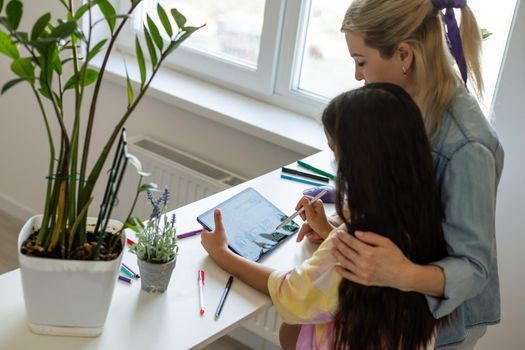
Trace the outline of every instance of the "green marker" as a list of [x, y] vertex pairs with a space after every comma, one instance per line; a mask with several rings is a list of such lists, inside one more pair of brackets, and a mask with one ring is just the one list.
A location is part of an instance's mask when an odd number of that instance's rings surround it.
[[317, 168], [311, 165], [300, 160], [299, 161], [298, 159], [297, 164], [302, 167], [310, 170], [316, 173], [327, 177], [333, 180], [335, 180], [335, 176], [334, 175]]

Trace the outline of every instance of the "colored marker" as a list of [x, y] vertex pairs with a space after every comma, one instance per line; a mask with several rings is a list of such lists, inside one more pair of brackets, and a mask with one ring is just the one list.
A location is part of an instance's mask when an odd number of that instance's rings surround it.
[[203, 292], [205, 276], [204, 270], [200, 269], [198, 271], [198, 280], [199, 294], [200, 314], [202, 316], [203, 316], [205, 312], [204, 305], [204, 299]]
[[230, 276], [228, 280], [220, 300], [216, 311], [215, 314], [215, 319], [218, 319], [221, 313], [226, 299], [231, 288], [231, 287], [233, 280], [233, 276]]
[[327, 177], [333, 180], [335, 179], [335, 176], [334, 175], [315, 167], [303, 161], [299, 160], [298, 159], [297, 164], [302, 167], [310, 170], [316, 173]]
[[132, 273], [123, 266], [121, 264], [120, 269], [120, 271], [126, 275], [126, 276], [130, 278], [134, 278], [135, 277], [133, 273]]
[[125, 276], [119, 275], [118, 278], [118, 280], [128, 284], [131, 284], [131, 279]]
[[127, 265], [124, 263], [122, 263], [123, 267], [129, 271], [133, 276], [132, 277], [136, 278], [140, 278], [140, 275], [133, 270]]
[[326, 184], [316, 182], [305, 179], [295, 177], [283, 174], [281, 174], [280, 178], [307, 184], [315, 186], [325, 186]]
[[281, 168], [283, 173], [288, 173], [288, 174], [300, 176], [319, 181], [327, 183], [329, 182], [329, 178], [322, 176], [304, 172], [294, 169], [283, 167]]
[[202, 232], [202, 228], [200, 229], [199, 229], [191, 231], [177, 235], [177, 238], [180, 239], [181, 239], [197, 235], [201, 233]]

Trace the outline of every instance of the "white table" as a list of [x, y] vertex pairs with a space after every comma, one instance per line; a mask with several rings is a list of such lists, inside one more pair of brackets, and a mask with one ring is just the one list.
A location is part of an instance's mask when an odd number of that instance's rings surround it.
[[[271, 299], [238, 280], [235, 280], [219, 319], [214, 319], [215, 310], [229, 275], [215, 265], [201, 245], [199, 235], [179, 240], [180, 248], [176, 266], [168, 289], [163, 295], [150, 295], [141, 291], [139, 280], [130, 285], [117, 282], [104, 330], [101, 336], [94, 338], [80, 338], [34, 335], [27, 326], [19, 269], [0, 275], [0, 350], [28, 349], [49, 350], [64, 349], [106, 349], [111, 350], [124, 349], [128, 350], [137, 349], [179, 349], [200, 348], [216, 340], [241, 325], [247, 320], [270, 307]], [[286, 213], [291, 214], [303, 190], [311, 186], [287, 180], [280, 179], [280, 169], [176, 210], [178, 233], [182, 233], [199, 227], [196, 216], [249, 186], [253, 187]], [[261, 260], [263, 264], [278, 269], [288, 269], [298, 264], [311, 255], [314, 248], [309, 242], [296, 243], [293, 236]], [[202, 268], [207, 272], [204, 293], [206, 312], [202, 318], [199, 313], [197, 270]], [[322, 152], [305, 159], [310, 163], [320, 165], [325, 169], [330, 165], [330, 153]], [[126, 251], [123, 261], [132, 268], [136, 268], [136, 256]], [[298, 216], [295, 222], [302, 223]]]

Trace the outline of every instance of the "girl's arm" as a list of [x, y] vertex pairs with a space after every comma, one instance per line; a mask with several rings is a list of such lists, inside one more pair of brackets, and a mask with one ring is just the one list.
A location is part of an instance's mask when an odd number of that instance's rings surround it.
[[201, 235], [201, 243], [210, 256], [216, 263], [221, 268], [264, 294], [269, 295], [268, 286], [268, 280], [270, 275], [274, 270], [263, 265], [253, 262], [238, 255], [232, 252], [228, 247], [227, 236], [222, 221], [221, 211], [217, 208], [214, 212], [215, 227], [215, 231], [210, 232], [204, 229]]

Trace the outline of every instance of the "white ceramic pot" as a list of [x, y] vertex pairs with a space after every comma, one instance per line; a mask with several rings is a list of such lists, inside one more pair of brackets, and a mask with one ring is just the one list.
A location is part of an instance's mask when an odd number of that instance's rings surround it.
[[[111, 261], [86, 261], [53, 259], [27, 256], [20, 253], [20, 248], [25, 239], [41, 225], [42, 215], [38, 215], [29, 219], [22, 228], [18, 240], [18, 252], [24, 296], [29, 326], [34, 333], [43, 334], [75, 336], [97, 336], [102, 332], [111, 300], [123, 253], [116, 259]], [[107, 227], [113, 232], [118, 231], [123, 224], [111, 219]], [[96, 218], [88, 218], [88, 224], [96, 223]]]

